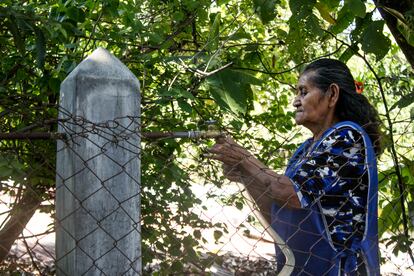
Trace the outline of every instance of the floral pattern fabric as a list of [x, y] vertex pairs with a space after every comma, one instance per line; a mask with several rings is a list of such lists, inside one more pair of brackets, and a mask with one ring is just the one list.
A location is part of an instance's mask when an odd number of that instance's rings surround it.
[[310, 138], [305, 144], [295, 155], [288, 165], [288, 169], [296, 172], [291, 178], [303, 208], [308, 208], [314, 204], [318, 204], [324, 218], [334, 246], [338, 250], [351, 247], [353, 242], [362, 240], [364, 234], [367, 204], [368, 185], [369, 181], [368, 168], [363, 137], [357, 130], [346, 125], [336, 129], [322, 140], [315, 143]]

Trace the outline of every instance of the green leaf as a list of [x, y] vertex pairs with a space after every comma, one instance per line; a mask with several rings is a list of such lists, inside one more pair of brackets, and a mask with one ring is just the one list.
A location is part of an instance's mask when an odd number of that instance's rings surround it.
[[62, 34], [65, 39], [68, 38], [68, 34], [64, 27], [63, 28], [62, 24], [56, 24], [56, 26], [55, 26], [60, 33]]
[[273, 20], [276, 16], [276, 5], [280, 3], [280, 1], [278, 0], [253, 0], [253, 4], [255, 13], [258, 15], [263, 24], [266, 24]]
[[263, 80], [257, 78], [251, 74], [248, 73], [244, 71], [234, 70], [231, 71], [235, 72], [238, 76], [238, 78], [244, 82], [253, 85], [261, 85], [263, 84]]
[[290, 0], [289, 2], [289, 6], [292, 13], [292, 16], [298, 16], [301, 12], [306, 11], [306, 13], [312, 12], [312, 9], [316, 2], [315, 0], [309, 0], [305, 1], [301, 0]]
[[194, 95], [190, 92], [186, 90], [182, 89], [179, 89], [178, 91], [179, 95], [180, 95], [186, 98], [193, 100], [195, 99]]
[[46, 43], [44, 35], [41, 29], [40, 29], [36, 27], [34, 29], [36, 36], [36, 54], [37, 52], [36, 59], [37, 65], [39, 68], [43, 68], [45, 63], [46, 47]]
[[407, 178], [407, 181], [405, 181], [406, 185], [414, 185], [413, 181], [414, 177], [414, 161], [412, 160], [411, 160], [403, 155], [401, 155], [401, 156], [403, 160], [404, 166], [401, 171], [402, 175]]
[[194, 230], [193, 232], [194, 238], [199, 239], [202, 237], [201, 234], [200, 230]]
[[345, 1], [345, 7], [346, 5], [349, 11], [357, 16], [362, 18], [365, 17], [366, 13], [366, 8], [364, 3], [360, 0], [347, 0], [349, 1]]
[[222, 89], [217, 88], [211, 92], [213, 97], [222, 108], [231, 110], [233, 112], [237, 114], [242, 113], [244, 113], [246, 109], [245, 105], [241, 102], [238, 102], [233, 96], [231, 90], [230, 92]]
[[58, 93], [60, 89], [60, 87], [61, 81], [59, 79], [55, 78], [50, 78], [48, 81], [48, 85], [51, 90], [56, 93]]
[[321, 27], [320, 27], [318, 18], [312, 13], [310, 15], [304, 19], [304, 22], [305, 24], [308, 28], [310, 32], [313, 37], [319, 37], [323, 36], [324, 32]]
[[181, 252], [180, 246], [171, 246], [170, 248], [169, 246], [168, 253], [171, 254], [171, 255], [176, 257], [182, 255], [182, 250]]
[[13, 17], [9, 17], [5, 22], [6, 27], [8, 28], [13, 37], [14, 43], [16, 47], [20, 52], [22, 54], [26, 53], [25, 52], [25, 46], [23, 37], [21, 36], [18, 28], [16, 22]]
[[378, 232], [380, 238], [386, 231], [392, 231], [400, 225], [401, 207], [401, 206], [398, 201], [394, 200], [392, 201], [391, 201], [382, 208], [378, 225]]
[[234, 40], [247, 39], [251, 39], [251, 35], [244, 30], [244, 28], [240, 27], [242, 28], [240, 28], [234, 33], [229, 37], [229, 40]]
[[339, 6], [340, 0], [319, 0], [318, 2], [322, 4], [327, 7], [330, 11], [334, 10], [335, 8]]
[[330, 31], [335, 34], [338, 34], [342, 32], [346, 29], [348, 28], [348, 27], [353, 21], [355, 17], [348, 9], [347, 7], [343, 7], [338, 13], [336, 24], [331, 27], [330, 26]]
[[194, 250], [194, 249], [190, 247], [191, 248], [186, 248], [186, 254], [185, 258], [192, 261], [193, 262], [198, 262], [199, 260], [197, 254]]
[[187, 103], [188, 102], [182, 99], [179, 99], [178, 102], [179, 107], [184, 111], [190, 114], [192, 111], [192, 109], [191, 105]]
[[216, 230], [215, 229], [213, 236], [214, 234], [214, 238], [216, 242], [217, 241], [223, 236], [223, 232]]
[[406, 40], [409, 45], [414, 46], [414, 29], [409, 26], [402, 21], [398, 20], [397, 23], [397, 27]]
[[260, 84], [260, 81], [254, 77], [244, 72], [241, 72], [236, 70], [226, 69], [215, 74], [207, 79], [208, 82], [211, 88], [211, 92], [213, 97], [222, 108], [229, 109], [237, 114], [245, 114], [252, 101], [252, 91], [249, 84]]
[[414, 103], [414, 92], [412, 92], [410, 93], [402, 96], [390, 109], [390, 111], [394, 109], [394, 108], [398, 106], [400, 109], [403, 108], [404, 108]]
[[322, 18], [331, 24], [336, 24], [336, 21], [332, 16], [329, 11], [329, 9], [325, 4], [321, 2], [317, 2], [315, 5], [315, 7], [319, 12]]
[[220, 5], [218, 6], [223, 5], [229, 2], [231, 0], [217, 0], [217, 5]]
[[85, 21], [85, 14], [82, 9], [76, 8], [78, 7], [70, 6], [72, 7], [68, 7], [66, 11], [66, 14], [68, 17], [76, 22], [80, 22], [81, 23]]
[[215, 17], [212, 25], [211, 25], [209, 34], [207, 42], [206, 49], [209, 51], [215, 51], [218, 49], [220, 32], [220, 26], [221, 14], [219, 13], [217, 13]]
[[351, 31], [351, 35], [350, 37], [352, 42], [355, 43], [359, 43], [363, 38], [364, 33], [365, 31], [370, 25], [373, 22], [370, 14], [363, 18], [358, 18], [360, 17], [355, 18], [355, 28]]
[[185, 15], [184, 14], [182, 11], [176, 11], [172, 16], [172, 17], [175, 21], [179, 21], [183, 20]]
[[0, 168], [0, 179], [3, 180], [9, 178], [13, 173], [13, 169], [9, 167], [2, 167], [4, 168]]
[[119, 0], [107, 0], [103, 6], [103, 14], [104, 14], [110, 17], [118, 17], [119, 15], [118, 9], [119, 7]]
[[301, 32], [296, 29], [291, 28], [290, 30], [287, 38], [288, 48], [289, 53], [294, 60], [299, 63], [302, 59], [303, 61], [304, 49], [306, 44], [304, 39], [301, 39]]
[[345, 63], [359, 50], [358, 44], [354, 43], [343, 52], [340, 57], [339, 60]]
[[372, 21], [370, 25], [366, 28], [362, 36], [362, 40], [361, 42], [362, 46], [362, 50], [367, 53], [373, 53], [376, 57], [377, 61], [381, 59], [386, 55], [390, 48], [391, 44], [390, 39], [386, 37], [383, 33], [384, 21]]
[[[171, 271], [174, 272], [182, 272], [183, 270], [183, 265], [181, 261], [177, 260], [173, 262], [171, 266]], [[178, 256], [177, 254], [176, 256]]]

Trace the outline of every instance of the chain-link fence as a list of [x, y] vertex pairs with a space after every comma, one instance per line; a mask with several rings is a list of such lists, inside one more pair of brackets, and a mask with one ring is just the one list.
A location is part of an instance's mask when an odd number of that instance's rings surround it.
[[[224, 176], [220, 163], [205, 157], [206, 149], [215, 144], [212, 138], [221, 131], [207, 129], [206, 140], [198, 139], [200, 133], [183, 131], [178, 136], [171, 132], [155, 133], [140, 127], [140, 116], [114, 116], [109, 119], [99, 119], [97, 110], [83, 113], [61, 106], [59, 120], [37, 121], [23, 131], [3, 134], [1, 142], [1, 223], [0, 238], [2, 254], [1, 272], [22, 272], [43, 275], [125, 275], [154, 274], [275, 275], [281, 270], [285, 272], [303, 273], [313, 264], [335, 267], [335, 262], [321, 248], [333, 244], [339, 257], [342, 251], [359, 250], [354, 240], [365, 236], [367, 221], [377, 219], [377, 215], [367, 207], [372, 199], [375, 204], [375, 186], [370, 180], [373, 159], [368, 159], [366, 140], [350, 127], [342, 135], [349, 143], [340, 151], [330, 144], [310, 144], [301, 149], [289, 165], [287, 161], [295, 152], [306, 137], [297, 128], [285, 133], [271, 133], [262, 125], [256, 124], [240, 129], [246, 136], [240, 143], [279, 175], [283, 175], [286, 165], [297, 174], [291, 176], [304, 209], [292, 220], [285, 217], [293, 214], [290, 207], [282, 203], [270, 210], [264, 208], [271, 192], [271, 183], [265, 190], [257, 184], [261, 176], [270, 172], [261, 170], [257, 173], [246, 173], [237, 166], [227, 171], [227, 176], [238, 181], [230, 181]], [[393, 123], [395, 142], [389, 148], [403, 152], [396, 155], [390, 150], [378, 159], [378, 234], [371, 238], [380, 240], [381, 275], [406, 275], [414, 271], [412, 248], [412, 209], [411, 188], [413, 184], [412, 146], [413, 132], [411, 118]], [[344, 197], [329, 194], [329, 190], [321, 194], [312, 189], [312, 185], [323, 186], [325, 180], [336, 182]], [[310, 219], [318, 219], [327, 224], [318, 232], [308, 228]], [[222, 132], [238, 137], [231, 124], [219, 126]], [[18, 111], [11, 111], [1, 118], [6, 125], [8, 118], [19, 115]], [[287, 257], [285, 266], [279, 266], [283, 261], [275, 257], [276, 250]], [[335, 178], [342, 171], [347, 171], [349, 177]], [[309, 251], [302, 251], [298, 244], [305, 243]], [[309, 170], [301, 172], [300, 168], [305, 163]], [[318, 152], [324, 156], [324, 165], [318, 157]], [[330, 134], [336, 137], [341, 127]], [[355, 261], [364, 262], [361, 254]], [[368, 182], [374, 190], [370, 193]], [[30, 132], [35, 129], [43, 132]]]
[[[126, 255], [124, 240], [136, 250], [140, 247], [137, 239], [131, 239], [131, 232], [139, 232], [139, 220], [130, 213], [139, 209], [137, 197], [138, 193], [119, 194], [119, 186], [113, 189], [112, 178], [118, 183], [124, 183], [118, 178], [126, 166], [139, 156], [139, 146], [129, 144], [126, 137], [137, 135], [124, 128], [123, 134], [113, 130], [122, 125], [116, 120], [99, 124], [93, 124], [81, 118], [76, 118], [64, 124], [81, 126], [82, 131], [72, 134], [61, 142], [77, 155], [79, 167], [83, 168], [68, 176], [58, 175], [63, 184], [55, 190], [53, 186], [53, 173], [46, 176], [46, 172], [55, 170], [54, 165], [37, 151], [38, 163], [21, 163], [15, 150], [3, 151], [3, 165], [10, 169], [9, 176], [19, 175], [21, 183], [16, 179], [2, 182], [3, 232], [14, 243], [7, 258], [3, 263], [3, 271], [24, 271], [41, 274], [54, 274], [59, 268], [60, 260], [71, 254], [71, 249], [57, 258], [55, 252], [54, 227], [65, 224], [66, 219], [76, 215], [76, 223], [88, 218], [91, 226], [74, 236], [64, 236], [75, 244], [81, 244], [98, 231], [101, 244], [105, 236], [110, 240], [99, 249], [93, 244], [80, 248], [89, 268], [85, 273], [96, 272], [107, 275], [104, 265], [98, 261], [113, 252], [120, 253], [127, 263], [120, 266], [126, 274], [141, 257], [139, 253], [133, 260]], [[262, 226], [249, 206], [254, 202], [242, 196], [243, 186], [224, 180], [218, 164], [202, 159], [199, 142], [189, 142], [185, 155], [166, 158], [156, 176], [144, 175], [145, 178], [158, 177], [160, 182], [169, 180], [164, 175], [172, 175], [177, 179], [162, 189], [165, 194], [157, 197], [156, 181], [143, 184], [142, 192], [144, 208], [142, 214], [143, 241], [142, 254], [144, 261], [143, 274], [150, 273], [163, 269], [167, 271], [201, 273], [209, 271], [214, 275], [231, 275], [239, 273], [255, 273], [262, 275], [274, 275], [277, 267], [274, 255], [274, 241], [272, 235], [267, 232], [268, 228]], [[389, 232], [386, 228], [380, 239], [380, 249], [383, 273], [391, 275], [392, 271], [401, 275], [412, 272], [410, 252], [393, 254], [390, 244], [395, 238], [403, 239], [404, 230], [402, 226]], [[73, 212], [68, 212], [53, 225], [55, 193], [59, 193], [59, 189], [65, 189], [78, 205]], [[81, 198], [77, 198], [74, 191], [68, 188], [68, 180], [82, 174], [92, 174], [98, 181], [99, 187], [82, 185]], [[99, 151], [92, 156], [80, 157], [84, 153], [76, 151], [78, 139], [91, 142], [95, 136], [106, 142], [99, 145], [92, 143]], [[109, 143], [132, 152], [133, 158], [126, 162], [109, 159], [107, 148]], [[100, 168], [94, 167], [94, 160], [104, 155], [116, 170], [98, 175]], [[33, 151], [40, 148], [38, 144], [55, 144], [50, 141], [25, 140], [11, 140]], [[117, 207], [99, 215], [91, 207], [102, 192], [113, 198], [98, 202], [100, 210], [110, 205]], [[398, 211], [399, 202], [386, 197], [383, 190], [380, 194], [380, 207], [390, 205]], [[156, 144], [168, 143], [167, 139], [145, 141], [142, 148], [149, 150]], [[108, 220], [116, 223], [112, 227], [123, 230], [117, 237], [110, 234]], [[171, 204], [167, 206], [158, 206], [163, 197], [171, 197]], [[119, 219], [121, 213], [126, 214], [128, 229]], [[309, 235], [307, 231], [298, 226], [296, 235]], [[397, 219], [386, 217], [379, 220], [380, 228], [388, 219]], [[124, 123], [133, 124], [134, 118], [123, 118]], [[140, 182], [128, 175], [134, 180], [137, 190]], [[12, 141], [3, 140], [4, 148]], [[144, 168], [155, 164], [143, 164]], [[143, 160], [149, 157], [143, 153]], [[380, 183], [387, 181], [380, 177]], [[12, 239], [12, 233], [18, 234]], [[6, 241], [3, 237], [3, 247]], [[114, 221], [113, 216], [119, 217]]]

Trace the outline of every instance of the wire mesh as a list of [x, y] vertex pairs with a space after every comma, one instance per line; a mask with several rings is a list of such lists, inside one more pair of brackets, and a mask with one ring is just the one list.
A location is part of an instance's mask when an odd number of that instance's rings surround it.
[[[77, 64], [91, 50], [100, 42], [111, 47], [138, 72], [143, 72], [143, 89], [146, 97], [143, 102], [147, 125], [158, 131], [158, 120], [166, 115], [159, 105], [164, 101], [171, 102], [173, 115], [169, 116], [161, 129], [181, 123], [175, 116], [176, 102], [183, 99], [166, 91], [159, 91], [160, 87], [178, 88], [183, 95], [190, 90], [194, 95], [198, 93], [201, 80], [232, 65], [233, 69], [256, 72], [270, 76], [274, 83], [292, 85], [292, 77], [281, 74], [294, 71], [300, 64], [286, 70], [292, 58], [286, 48], [288, 36], [278, 34], [286, 31], [289, 13], [281, 14], [271, 27], [255, 24], [259, 20], [256, 7], [235, 1], [222, 1], [221, 16], [229, 15], [216, 32], [202, 23], [202, 16], [191, 12], [180, 22], [169, 3], [152, 2], [146, 6], [138, 5], [128, 6], [123, 2], [118, 13], [130, 15], [105, 18], [107, 5], [90, 10], [93, 19], [84, 24], [76, 26], [86, 37], [62, 31], [68, 22], [62, 22], [62, 15], [53, 11], [54, 5], [34, 3], [39, 17], [29, 20], [24, 9], [33, 5], [14, 5], [10, 11], [22, 20], [18, 27], [35, 30], [31, 39], [42, 42], [37, 26], [52, 30], [44, 33], [47, 40], [45, 70], [39, 70], [33, 66], [35, 59], [23, 59], [12, 41], [18, 42], [18, 36], [4, 28], [4, 54], [11, 57], [3, 60], [2, 93], [7, 90], [11, 94], [2, 96], [0, 148], [1, 213], [0, 248], [4, 256], [0, 271], [54, 275], [59, 269], [59, 261], [54, 250], [55, 228], [61, 221], [55, 221], [56, 173], [56, 144], [53, 140], [35, 140], [35, 138], [56, 138], [56, 106], [39, 106], [39, 102], [55, 102], [56, 86]], [[275, 274], [274, 241], [260, 224], [241, 193], [245, 188], [225, 179], [219, 164], [201, 157], [204, 148], [213, 145], [211, 141], [177, 141], [170, 139], [144, 140], [141, 146], [128, 144], [129, 131], [118, 131], [118, 119], [97, 124], [67, 114], [71, 121], [67, 123], [69, 138], [64, 146], [78, 156], [78, 165], [97, 179], [100, 186], [75, 201], [86, 204], [101, 192], [108, 192], [107, 184], [124, 172], [124, 162], [105, 159], [115, 170], [111, 173], [100, 175], [92, 163], [99, 158], [107, 157], [106, 146], [112, 144], [119, 145], [122, 150], [136, 152], [141, 150], [142, 179], [140, 192], [142, 213], [139, 221], [130, 218], [131, 225], [141, 223], [143, 274], [182, 274], [189, 272], [200, 274], [207, 272], [218, 275], [243, 274]], [[384, 122], [391, 115], [393, 130], [387, 125], [385, 145], [388, 149], [379, 159], [379, 232], [382, 274], [405, 275], [413, 272], [412, 240], [413, 214], [413, 115], [402, 118], [404, 102], [398, 102], [392, 113], [386, 111], [382, 118]], [[283, 125], [279, 118], [264, 110], [263, 116], [257, 116], [252, 127], [235, 128], [232, 124], [224, 126], [239, 142], [273, 169], [282, 174], [288, 160], [304, 138], [296, 128], [285, 133], [271, 132], [279, 127], [268, 128], [274, 124]], [[315, 46], [296, 50], [307, 53], [301, 60], [316, 58], [329, 50], [338, 54], [348, 46], [345, 42], [329, 47], [326, 40], [322, 48], [319, 40], [305, 42]], [[99, 262], [107, 252], [120, 251], [118, 243], [110, 246], [97, 256], [93, 256], [84, 248], [92, 270], [105, 274]], [[133, 193], [111, 198], [119, 206], [105, 216], [94, 219], [102, 225], [106, 217], [118, 211], [126, 214], [127, 196], [135, 197]], [[80, 141], [90, 141], [99, 152], [87, 159], [75, 149]], [[131, 32], [120, 29], [125, 18], [137, 18], [144, 27], [133, 27]], [[205, 2], [200, 9], [217, 18], [219, 1], [211, 1], [212, 7]], [[389, 97], [401, 96], [402, 85], [394, 82]], [[173, 26], [161, 34], [158, 22], [170, 19]], [[82, 10], [86, 7], [83, 2], [68, 1], [68, 11], [78, 8]], [[401, 73], [401, 63], [393, 52], [392, 59], [396, 66], [395, 72]], [[75, 175], [59, 175], [59, 180], [68, 183]], [[42, 47], [26, 45], [40, 56]], [[280, 99], [274, 97], [271, 108], [277, 109]], [[110, 34], [122, 34], [122, 41], [116, 41]], [[54, 39], [61, 31], [66, 38], [61, 41]], [[387, 76], [380, 81], [391, 82], [396, 76]], [[244, 37], [246, 33], [253, 38], [234, 40], [237, 36]], [[16, 128], [15, 121], [26, 123], [22, 128]], [[118, 118], [122, 121], [131, 122], [138, 118]], [[267, 86], [264, 90], [274, 91], [280, 87]], [[80, 126], [80, 131], [70, 132], [72, 126]], [[389, 65], [385, 63], [378, 66], [378, 71]], [[76, 47], [66, 41], [79, 41]], [[151, 109], [161, 111], [152, 117]], [[34, 135], [33, 130], [40, 131], [45, 135]], [[239, 64], [247, 56], [251, 61]], [[211, 101], [210, 94], [206, 92], [206, 101]], [[87, 231], [78, 242], [89, 236]], [[19, 106], [20, 110], [11, 110], [12, 106]], [[189, 120], [195, 118], [188, 115], [184, 119]], [[110, 237], [115, 242], [121, 237]], [[92, 143], [96, 137], [101, 143]], [[43, 112], [48, 107], [53, 112]], [[147, 56], [156, 51], [153, 58]], [[398, 151], [392, 154], [393, 147]]]
[[[91, 218], [96, 223], [77, 237], [70, 237], [77, 246], [98, 230], [109, 237], [110, 242], [95, 255], [89, 249], [80, 247], [89, 265], [86, 273], [108, 274], [100, 260], [112, 252], [121, 253], [127, 264], [120, 265], [121, 274], [187, 273], [221, 275], [276, 275], [275, 244], [280, 246], [269, 233], [270, 226], [262, 225], [254, 213], [258, 208], [251, 199], [245, 197], [242, 192], [255, 185], [254, 178], [241, 185], [226, 179], [219, 163], [204, 157], [205, 150], [213, 144], [213, 140], [175, 140], [170, 138], [148, 139], [140, 133], [138, 118], [126, 117], [98, 123], [69, 115], [58, 123], [65, 129], [66, 138], [60, 141], [59, 151], [68, 150], [76, 156], [78, 168], [73, 173], [56, 176], [63, 184], [62, 188], [55, 189], [55, 164], [56, 144], [54, 140], [39, 140], [21, 139], [2, 140], [1, 145], [2, 156], [1, 165], [2, 188], [1, 193], [2, 222], [0, 231], [2, 247], [8, 254], [2, 263], [2, 272], [17, 271], [42, 275], [53, 275], [59, 272], [60, 260], [73, 251], [72, 249], [56, 258], [54, 234], [56, 227], [63, 225], [65, 220], [79, 212]], [[409, 174], [409, 157], [413, 152], [409, 144], [413, 135], [412, 120], [407, 118], [396, 123], [396, 144], [403, 153], [400, 157], [404, 162], [397, 172], [386, 151], [379, 160], [379, 233], [381, 261], [381, 274], [386, 275], [396, 274], [405, 275], [413, 272], [412, 257], [412, 207], [410, 203], [412, 180]], [[249, 138], [239, 142], [281, 175], [288, 159], [303, 139], [298, 128], [283, 134], [269, 134], [261, 124], [243, 130]], [[60, 189], [67, 189], [70, 196], [75, 197], [69, 186], [70, 180], [80, 174], [90, 174], [96, 181], [97, 185], [86, 186], [81, 198], [71, 198], [79, 204], [73, 213], [66, 213], [61, 220], [56, 220], [55, 198]], [[100, 193], [106, 193], [117, 207], [100, 216], [96, 216], [89, 203]], [[140, 242], [130, 238], [132, 231], [142, 236], [142, 253], [131, 259], [123, 250], [123, 242], [140, 246]], [[137, 193], [119, 194], [117, 185], [125, 181], [120, 175], [132, 180], [137, 189]], [[121, 151], [130, 153], [132, 157], [125, 160], [111, 158], [111, 146]], [[90, 143], [98, 152], [90, 156], [78, 151], [81, 143]], [[127, 218], [126, 227], [114, 219], [115, 225], [109, 226], [107, 219], [125, 213]], [[265, 131], [267, 140], [284, 141], [273, 147], [263, 147], [259, 142]], [[93, 162], [103, 156], [112, 171], [100, 171], [101, 167]], [[142, 180], [126, 172], [138, 170], [137, 160], [141, 160]], [[122, 234], [116, 237], [109, 234], [110, 226], [123, 229]], [[140, 204], [142, 212], [140, 218], [130, 215]], [[408, 224], [404, 226], [401, 198], [403, 199]], [[400, 195], [398, 174], [401, 174], [404, 186]], [[296, 235], [310, 234], [299, 226]], [[142, 272], [135, 269], [136, 263], [143, 261]], [[135, 138], [142, 138], [142, 144], [131, 143]], [[266, 197], [270, 191], [262, 191], [262, 196]], [[322, 216], [332, 216], [329, 212]], [[12, 243], [10, 249], [5, 245]], [[109, 201], [101, 203], [111, 205]]]
[[[57, 156], [56, 217], [57, 239], [56, 269], [61, 275], [86, 274], [112, 275], [110, 274], [132, 275], [139, 274], [141, 261], [140, 242], [140, 219], [139, 215], [140, 205], [140, 159], [139, 118], [132, 117], [124, 117], [102, 122], [92, 122], [80, 117], [74, 117], [60, 108], [62, 120], [59, 130], [66, 134], [66, 140], [58, 142]], [[74, 257], [76, 265], [70, 262]], [[116, 269], [113, 262], [116, 261]]]

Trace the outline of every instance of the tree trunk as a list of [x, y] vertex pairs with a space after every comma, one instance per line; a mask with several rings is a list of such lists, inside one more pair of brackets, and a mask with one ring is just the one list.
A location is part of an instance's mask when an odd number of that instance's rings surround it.
[[23, 231], [26, 225], [32, 217], [37, 209], [41, 203], [41, 197], [34, 192], [30, 190], [26, 190], [23, 194], [21, 199], [12, 209], [10, 214], [10, 218], [4, 227], [0, 231], [0, 263], [4, 261], [10, 250], [15, 241]]
[[397, 19], [392, 15], [382, 8], [380, 7], [387, 7], [395, 10], [403, 14], [407, 11], [414, 8], [414, 0], [374, 0], [375, 3], [380, 13], [387, 25], [399, 46], [413, 69], [414, 69], [414, 46], [410, 45], [402, 34], [397, 27]]

